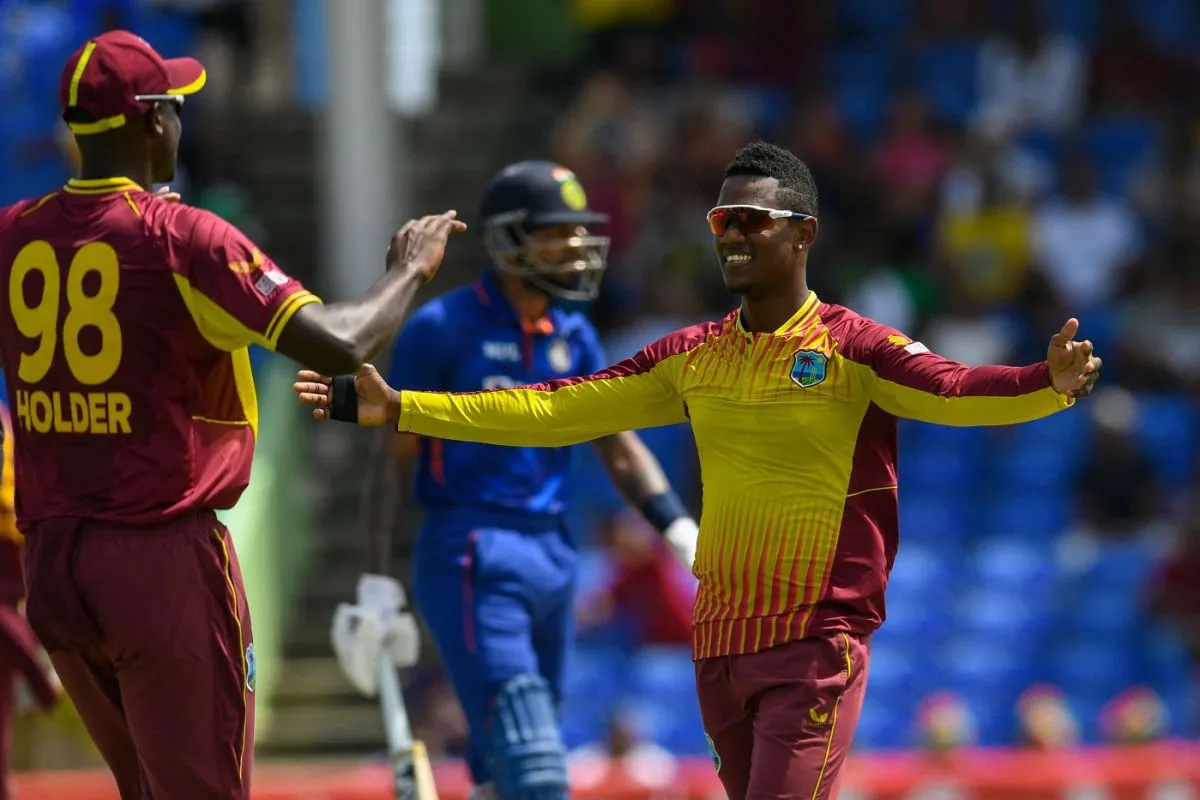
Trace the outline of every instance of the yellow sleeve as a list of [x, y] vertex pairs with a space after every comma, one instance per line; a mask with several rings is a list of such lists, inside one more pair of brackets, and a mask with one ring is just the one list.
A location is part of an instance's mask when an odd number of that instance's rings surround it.
[[872, 323], [856, 340], [849, 357], [871, 370], [868, 383], [871, 400], [885, 411], [897, 417], [950, 426], [990, 426], [1016, 424], [1045, 417], [1071, 406], [1074, 399], [1059, 393], [1051, 386], [1048, 365], [1044, 362], [1022, 367], [994, 366], [968, 366], [934, 354], [921, 344], [883, 326]]
[[653, 345], [624, 362], [588, 376], [519, 387], [467, 393], [411, 392], [401, 390], [401, 412], [396, 430], [443, 439], [512, 446], [557, 447], [581, 443], [623, 431], [682, 423], [688, 418], [677, 384], [686, 353], [663, 356]]

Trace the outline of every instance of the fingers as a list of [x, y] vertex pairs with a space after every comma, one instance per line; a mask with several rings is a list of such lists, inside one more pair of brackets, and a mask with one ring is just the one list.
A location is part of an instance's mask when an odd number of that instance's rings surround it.
[[1051, 338], [1050, 342], [1050, 346], [1064, 348], [1071, 350], [1072, 339], [1079, 330], [1079, 322], [1075, 317], [1067, 320], [1058, 333], [1054, 334]]
[[320, 406], [327, 406], [331, 404], [328, 388], [318, 384], [297, 383], [293, 385], [293, 390], [302, 402], [309, 405]]
[[315, 382], [327, 385], [327, 387], [332, 384], [332, 378], [321, 374], [311, 370], [303, 369], [298, 371], [297, 376], [298, 381], [305, 382]]

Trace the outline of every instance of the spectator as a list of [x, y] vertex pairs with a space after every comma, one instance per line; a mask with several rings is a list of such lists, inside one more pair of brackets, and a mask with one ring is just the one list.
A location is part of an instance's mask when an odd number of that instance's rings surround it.
[[1101, 196], [1093, 163], [1080, 153], [1074, 153], [1066, 159], [1061, 171], [1062, 197], [1044, 203], [1035, 213], [1034, 251], [1035, 261], [1061, 302], [1074, 312], [1081, 314], [1112, 302], [1120, 292], [1124, 278], [1141, 249], [1136, 221], [1130, 207], [1121, 198]]
[[979, 102], [976, 112], [979, 121], [989, 128], [1015, 134], [1030, 130], [1066, 131], [1077, 124], [1084, 109], [1087, 65], [1081, 47], [1072, 38], [1048, 31], [1039, 0], [1022, 0], [1012, 11], [1013, 24], [1010, 33], [988, 39], [980, 53], [979, 68]]
[[603, 787], [609, 792], [618, 793], [624, 788], [665, 788], [673, 783], [679, 771], [678, 761], [672, 753], [655, 743], [644, 741], [637, 733], [630, 714], [618, 712], [610, 722], [607, 731], [607, 741], [589, 743], [572, 750], [568, 755], [568, 766], [572, 788], [585, 790]]
[[614, 574], [608, 585], [594, 596], [582, 599], [577, 617], [582, 630], [611, 622], [619, 616], [634, 623], [636, 645], [691, 645], [691, 608], [694, 597], [694, 583], [656, 532], [631, 511], [625, 511], [607, 520], [601, 529], [605, 549], [611, 558]]
[[1031, 749], [1044, 751], [1071, 748], [1080, 742], [1079, 724], [1059, 690], [1053, 686], [1037, 685], [1023, 692], [1017, 702], [1017, 717], [1021, 743]]
[[1149, 687], [1139, 686], [1124, 691], [1104, 706], [1100, 713], [1100, 728], [1106, 741], [1117, 746], [1130, 746], [1147, 744], [1162, 739], [1168, 729], [1169, 713], [1161, 697]]

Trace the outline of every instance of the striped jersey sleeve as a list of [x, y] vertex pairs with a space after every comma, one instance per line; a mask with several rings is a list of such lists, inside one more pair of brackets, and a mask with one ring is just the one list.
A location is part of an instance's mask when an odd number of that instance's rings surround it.
[[586, 376], [496, 390], [460, 393], [401, 391], [401, 412], [396, 430], [444, 439], [513, 446], [556, 447], [581, 443], [623, 431], [677, 424], [688, 419], [678, 383], [688, 351], [703, 339], [703, 325], [666, 336], [623, 362]]
[[842, 348], [842, 355], [870, 369], [869, 391], [872, 402], [896, 417], [952, 426], [982, 426], [1015, 424], [1041, 418], [1071, 406], [1073, 399], [1056, 391], [1051, 384], [1048, 365], [1045, 361], [1021, 367], [999, 366], [967, 366], [935, 354], [922, 344], [887, 326], [860, 317]]

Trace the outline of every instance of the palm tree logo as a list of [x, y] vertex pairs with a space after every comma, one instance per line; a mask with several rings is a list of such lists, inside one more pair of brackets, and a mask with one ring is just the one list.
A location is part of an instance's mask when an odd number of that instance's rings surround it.
[[825, 380], [827, 371], [827, 356], [822, 352], [811, 350], [801, 350], [795, 353], [790, 376], [793, 382], [802, 388], [809, 388], [819, 384]]

